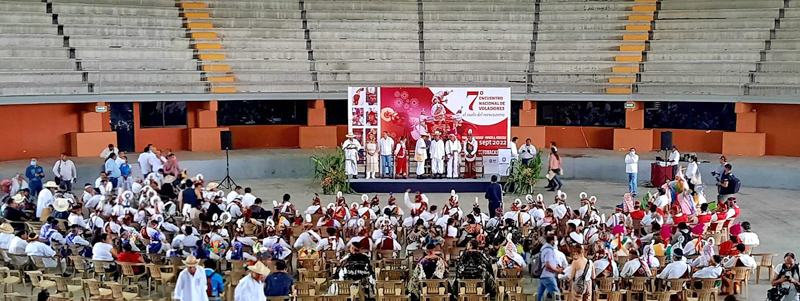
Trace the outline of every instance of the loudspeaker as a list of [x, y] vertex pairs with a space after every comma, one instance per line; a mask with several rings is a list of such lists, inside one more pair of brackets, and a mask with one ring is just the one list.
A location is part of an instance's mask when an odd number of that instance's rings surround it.
[[673, 144], [672, 132], [670, 131], [663, 131], [665, 132], [661, 132], [661, 150], [669, 150], [672, 148]]
[[230, 131], [222, 131], [220, 132], [221, 144], [221, 149], [224, 150], [231, 150], [233, 149], [232, 138], [232, 132]]

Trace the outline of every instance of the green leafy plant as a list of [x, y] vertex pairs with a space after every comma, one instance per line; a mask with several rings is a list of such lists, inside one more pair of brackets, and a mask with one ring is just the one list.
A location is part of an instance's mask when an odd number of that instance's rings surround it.
[[522, 164], [521, 161], [515, 160], [512, 164], [511, 171], [504, 188], [505, 192], [517, 195], [528, 194], [533, 194], [535, 189], [535, 185], [540, 177], [542, 160], [541, 157], [541, 152], [537, 152], [536, 156], [532, 159], [528, 161], [528, 164]]
[[346, 193], [353, 193], [349, 180], [345, 172], [345, 158], [344, 151], [338, 146], [335, 153], [329, 154], [316, 154], [310, 158], [315, 163], [315, 172], [314, 179], [320, 181], [323, 190], [323, 194], [330, 195], [335, 194], [339, 191]]

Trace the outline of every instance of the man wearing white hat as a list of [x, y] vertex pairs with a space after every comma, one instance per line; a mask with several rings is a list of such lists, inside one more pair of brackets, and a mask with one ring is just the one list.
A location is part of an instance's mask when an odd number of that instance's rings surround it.
[[472, 129], [468, 129], [467, 138], [463, 144], [463, 150], [465, 157], [465, 178], [477, 178], [475, 171], [475, 163], [477, 155], [478, 148], [478, 144], [477, 140], [473, 137], [473, 133]]
[[442, 179], [444, 176], [445, 171], [444, 166], [444, 160], [446, 155], [445, 150], [445, 145], [444, 141], [440, 137], [441, 133], [439, 131], [435, 131], [433, 135], [433, 139], [430, 146], [432, 177]]
[[352, 133], [348, 133], [346, 136], [347, 139], [343, 142], [342, 147], [344, 151], [345, 155], [345, 165], [346, 169], [345, 171], [347, 176], [352, 176], [353, 180], [357, 178], [358, 171], [357, 168], [358, 152], [362, 147], [358, 140], [354, 139], [355, 135]]
[[10, 223], [3, 223], [0, 227], [0, 249], [4, 250], [3, 251], [4, 259], [7, 263], [9, 260], [6, 254], [8, 251], [9, 245], [11, 241], [15, 236], [14, 233], [14, 229]]
[[428, 147], [427, 144], [428, 134], [423, 131], [421, 138], [417, 140], [415, 151], [415, 160], [417, 163], [416, 169], [417, 179], [421, 179], [424, 177], [425, 169], [425, 162], [427, 159], [427, 151]]
[[271, 271], [260, 261], [254, 265], [248, 267], [250, 274], [241, 279], [235, 289], [234, 294], [234, 301], [261, 301], [266, 300], [264, 288], [265, 288], [264, 282]]
[[54, 194], [58, 186], [54, 181], [49, 181], [43, 186], [43, 190], [39, 193], [38, 198], [36, 210], [36, 218], [42, 218], [43, 212], [47, 207], [45, 219], [50, 214], [51, 210], [50, 206], [52, 205], [55, 199]]
[[187, 267], [182, 271], [181, 271], [178, 277], [173, 297], [172, 300], [191, 301], [208, 301], [207, 290], [207, 280], [204, 271], [197, 268], [202, 264], [195, 256], [190, 255], [183, 263]]
[[56, 218], [62, 218], [60, 219], [67, 218], [69, 215], [69, 210], [71, 205], [69, 199], [61, 197], [59, 197], [54, 200], [52, 207], [53, 205], [54, 212], [52, 215]]

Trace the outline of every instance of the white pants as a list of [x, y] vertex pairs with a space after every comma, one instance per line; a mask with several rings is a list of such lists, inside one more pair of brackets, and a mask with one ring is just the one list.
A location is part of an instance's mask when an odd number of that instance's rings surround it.
[[432, 161], [432, 173], [435, 174], [442, 174], [445, 172], [444, 165], [444, 159], [434, 158], [430, 161]]
[[447, 165], [448, 165], [447, 177], [450, 178], [457, 178], [459, 177], [459, 173], [460, 155], [458, 154], [452, 154], [448, 156], [449, 160]]
[[424, 170], [425, 164], [424, 160], [420, 162], [417, 162], [416, 170], [416, 174], [419, 176], [420, 175], [424, 175], [425, 171]]
[[346, 171], [346, 175], [351, 176], [356, 175], [358, 174], [356, 161], [352, 160], [346, 160], [345, 163]]

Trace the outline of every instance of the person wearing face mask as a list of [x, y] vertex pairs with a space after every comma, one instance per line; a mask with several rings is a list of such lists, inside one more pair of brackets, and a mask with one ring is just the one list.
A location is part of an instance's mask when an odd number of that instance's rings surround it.
[[38, 161], [36, 157], [31, 158], [30, 166], [27, 167], [25, 175], [28, 180], [28, 186], [31, 192], [32, 196], [37, 196], [38, 192], [42, 190], [42, 178], [45, 178], [44, 169], [38, 165]]
[[637, 189], [638, 187], [637, 183], [638, 179], [638, 165], [639, 157], [636, 153], [635, 148], [630, 148], [630, 152], [625, 156], [626, 171], [628, 180], [629, 192], [635, 197], [637, 194]]

